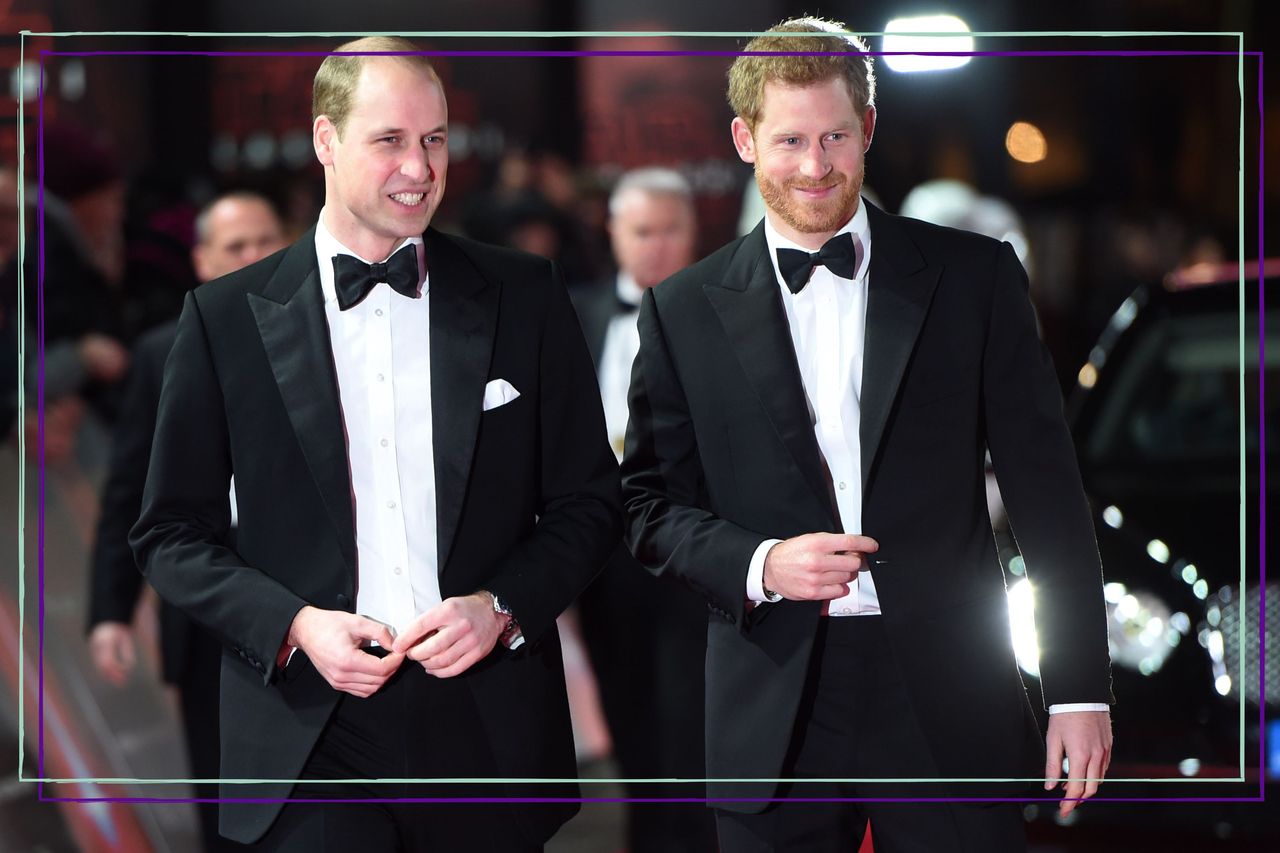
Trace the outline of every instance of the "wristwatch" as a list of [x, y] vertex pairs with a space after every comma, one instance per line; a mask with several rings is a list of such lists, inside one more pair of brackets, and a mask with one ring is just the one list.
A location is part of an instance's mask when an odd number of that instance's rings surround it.
[[485, 590], [491, 599], [494, 612], [505, 617], [505, 624], [498, 641], [505, 647], [509, 649], [517, 648], [523, 641], [522, 630], [512, 611], [501, 600], [497, 595], [490, 591]]

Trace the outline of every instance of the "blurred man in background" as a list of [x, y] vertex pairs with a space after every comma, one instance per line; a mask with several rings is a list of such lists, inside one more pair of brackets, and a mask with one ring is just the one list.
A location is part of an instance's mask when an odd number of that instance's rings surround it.
[[[97, 671], [117, 688], [125, 685], [136, 665], [137, 654], [133, 615], [144, 585], [126, 537], [139, 516], [150, 456], [165, 361], [174, 341], [176, 320], [142, 335], [135, 348], [126, 384], [123, 410], [115, 428], [108, 479], [104, 487], [92, 561], [89, 622], [89, 648]], [[218, 688], [221, 647], [216, 638], [167, 603], [160, 608], [160, 654], [163, 679], [178, 688], [184, 732], [193, 778], [218, 779]], [[285, 247], [280, 220], [267, 198], [240, 190], [214, 198], [196, 217], [196, 244], [190, 256], [200, 282], [209, 281], [239, 269]], [[216, 803], [199, 803], [198, 808], [206, 851], [230, 849], [232, 845], [218, 835]], [[199, 798], [216, 798], [216, 784], [200, 784], [196, 793]]]
[[[620, 547], [579, 601], [578, 612], [584, 638], [597, 678], [619, 768], [626, 778], [704, 778], [702, 698], [706, 628], [705, 602], [685, 585], [647, 574], [626, 549]], [[608, 230], [618, 271], [614, 277], [576, 294], [576, 306], [597, 368], [608, 431], [615, 452], [620, 459], [628, 418], [627, 398], [631, 369], [639, 344], [635, 321], [643, 292], [693, 262], [697, 232], [693, 195], [685, 178], [671, 169], [647, 168], [625, 173], [610, 196]], [[700, 804], [630, 805], [628, 812], [628, 840], [631, 853], [714, 850], [714, 825], [709, 811]], [[634, 797], [705, 797], [705, 785], [630, 784], [628, 794]]]

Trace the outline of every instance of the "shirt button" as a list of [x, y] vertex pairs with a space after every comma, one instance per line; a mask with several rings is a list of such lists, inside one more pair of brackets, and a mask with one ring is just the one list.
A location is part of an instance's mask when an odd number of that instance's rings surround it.
[[383, 316], [384, 311], [380, 308], [376, 309], [375, 310], [375, 315], [379, 317]]
[[377, 381], [381, 382], [385, 380], [385, 378], [384, 374], [380, 373], [379, 372], [376, 376]]
[[401, 575], [402, 571], [401, 567], [397, 566], [393, 570], [395, 575]]
[[386, 506], [390, 509], [394, 509], [396, 506], [396, 502], [394, 501], [388, 501]]
[[840, 490], [845, 490], [846, 488], [846, 484], [844, 481], [840, 481], [842, 482], [839, 482], [838, 486]]
[[382, 447], [386, 447], [389, 445], [389, 441], [385, 438], [381, 439], [380, 444]]

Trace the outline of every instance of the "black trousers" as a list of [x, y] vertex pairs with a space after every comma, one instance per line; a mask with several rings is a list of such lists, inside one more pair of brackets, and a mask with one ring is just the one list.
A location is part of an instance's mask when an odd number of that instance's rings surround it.
[[[498, 777], [497, 766], [470, 690], [460, 678], [440, 679], [427, 674], [418, 664], [408, 660], [377, 694], [364, 699], [344, 694], [301, 774], [302, 781], [295, 787], [276, 822], [252, 849], [285, 853], [334, 853], [357, 850], [362, 853], [484, 851], [539, 851], [543, 844], [524, 838], [515, 817], [514, 805], [502, 803], [402, 803], [387, 801], [406, 798], [480, 798], [509, 796], [498, 784], [469, 782], [425, 783], [413, 779], [465, 779]], [[377, 782], [329, 781], [355, 779], [391, 779], [411, 781]], [[307, 800], [339, 800], [343, 802], [311, 802]]]
[[[938, 774], [929, 748], [915, 716], [880, 617], [822, 618], [797, 719], [782, 777], [793, 779], [852, 779], [885, 780], [936, 779]], [[1027, 849], [1020, 809], [1013, 803], [774, 802], [758, 815], [716, 810], [717, 828], [723, 853], [755, 853], [759, 851], [826, 851], [846, 853], [857, 849], [870, 822], [877, 853], [1013, 853]], [[826, 781], [782, 783], [779, 798], [906, 798], [946, 796], [937, 785], [887, 781]], [[952, 790], [952, 796], [964, 796], [963, 790]]]
[[[705, 779], [704, 712], [707, 611], [703, 597], [668, 578], [657, 578], [642, 568], [625, 548], [619, 546], [597, 578], [579, 598], [579, 618], [587, 650], [595, 673], [619, 771], [627, 779]], [[716, 849], [714, 819], [703, 802], [686, 803], [631, 803], [626, 806], [627, 853], [710, 853]], [[624, 785], [627, 798], [706, 798], [706, 784], [689, 782], [637, 782]]]

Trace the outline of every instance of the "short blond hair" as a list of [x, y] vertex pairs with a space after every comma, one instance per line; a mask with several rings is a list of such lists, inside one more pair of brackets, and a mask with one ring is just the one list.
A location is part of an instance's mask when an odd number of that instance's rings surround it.
[[[872, 60], [864, 40], [848, 31], [842, 23], [815, 17], [803, 17], [784, 21], [747, 43], [743, 53], [810, 54], [806, 55], [741, 55], [734, 61], [728, 73], [728, 99], [730, 107], [753, 131], [762, 114], [764, 86], [770, 81], [792, 86], [805, 86], [841, 78], [848, 85], [855, 108], [860, 115], [874, 105], [875, 79]], [[803, 32], [811, 35], [777, 35]], [[812, 55], [819, 53], [843, 55]]]
[[438, 86], [442, 83], [431, 64], [425, 56], [413, 53], [420, 49], [405, 38], [386, 36], [370, 36], [345, 43], [334, 49], [347, 55], [329, 55], [321, 64], [314, 78], [312, 100], [312, 122], [322, 115], [327, 116], [341, 138], [344, 126], [352, 107], [353, 98], [364, 66], [370, 55], [350, 55], [357, 52], [368, 54], [379, 53], [408, 54], [388, 57], [405, 62], [427, 74]]

